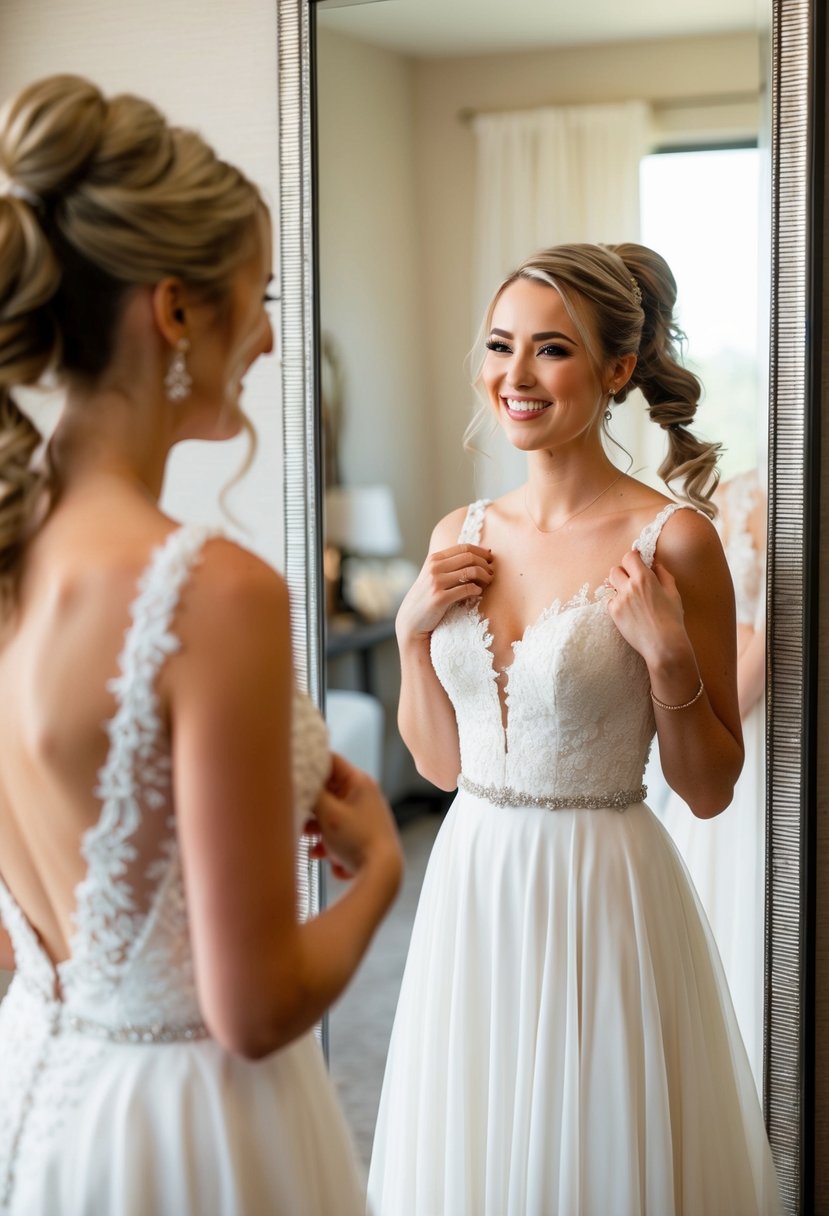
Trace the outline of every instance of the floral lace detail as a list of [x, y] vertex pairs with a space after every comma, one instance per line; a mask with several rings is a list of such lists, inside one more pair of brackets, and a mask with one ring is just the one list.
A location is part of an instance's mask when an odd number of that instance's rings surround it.
[[699, 514], [696, 508], [684, 503], [669, 503], [656, 517], [650, 524], [646, 525], [633, 545], [633, 549], [639, 551], [643, 561], [650, 568], [653, 564], [657, 543], [663, 527], [669, 518], [678, 511], [683, 509], [692, 510]]
[[[139, 1024], [158, 1020], [159, 1005], [169, 1005], [169, 967], [172, 960], [179, 967], [176, 1006], [163, 1016], [174, 1022], [192, 1021], [195, 1004], [195, 986], [189, 949], [175, 949], [176, 959], [169, 958], [170, 943], [186, 943], [186, 917], [171, 804], [170, 757], [160, 718], [156, 682], [161, 667], [181, 646], [171, 627], [181, 591], [211, 532], [204, 528], [186, 527], [176, 530], [154, 554], [140, 582], [131, 611], [132, 620], [119, 661], [120, 674], [108, 685], [116, 699], [116, 711], [106, 728], [111, 745], [95, 791], [102, 804], [98, 822], [84, 834], [81, 850], [89, 870], [77, 889], [75, 923], [70, 958], [59, 970], [66, 1000], [100, 1016], [108, 1001], [118, 993], [117, 1018]], [[135, 984], [129, 968], [136, 966]]]
[[[191, 1049], [204, 1031], [198, 1004], [182, 872], [173, 811], [169, 743], [160, 718], [156, 682], [164, 662], [181, 647], [172, 627], [181, 592], [211, 531], [187, 526], [172, 533], [154, 553], [139, 585], [119, 663], [120, 674], [110, 684], [117, 705], [106, 730], [111, 744], [95, 790], [102, 804], [98, 823], [84, 834], [81, 847], [89, 868], [76, 893], [76, 915], [69, 959], [55, 968], [9, 890], [0, 879], [0, 915], [15, 949], [16, 973], [0, 1010], [0, 1212], [41, 1210], [26, 1199], [42, 1175], [50, 1144], [58, 1143], [105, 1062], [118, 1052]], [[297, 828], [306, 819], [329, 767], [326, 725], [307, 697], [296, 691], [293, 718], [293, 786]], [[142, 1028], [141, 1043], [133, 1048], [133, 1028]]]
[[54, 1000], [56, 983], [55, 970], [51, 961], [44, 951], [36, 934], [10, 893], [4, 882], [0, 878], [0, 920], [6, 929], [13, 944], [16, 971], [25, 975], [30, 989], [46, 1001]]
[[466, 516], [458, 538], [458, 544], [479, 544], [486, 508], [491, 503], [491, 499], [479, 499], [468, 506]]
[[[506, 729], [503, 723], [488, 620], [481, 615], [477, 604], [454, 606], [431, 634], [432, 663], [456, 710], [463, 776], [478, 786], [512, 789], [529, 798], [553, 800], [578, 793], [588, 801], [639, 788], [655, 728], [646, 664], [620, 635], [606, 609], [607, 585], [591, 591], [586, 583], [569, 600], [550, 603], [513, 646], [513, 660], [500, 674], [506, 678]], [[670, 503], [643, 529], [634, 545], [651, 566], [662, 527], [682, 505]], [[461, 534], [462, 541], [474, 543], [480, 536], [486, 504], [484, 500], [470, 506]]]

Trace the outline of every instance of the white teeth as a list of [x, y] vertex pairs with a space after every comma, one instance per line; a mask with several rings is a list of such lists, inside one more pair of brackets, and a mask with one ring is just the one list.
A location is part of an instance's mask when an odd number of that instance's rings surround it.
[[531, 401], [505, 398], [507, 406], [512, 410], [518, 412], [538, 412], [548, 407], [551, 403], [547, 401]]

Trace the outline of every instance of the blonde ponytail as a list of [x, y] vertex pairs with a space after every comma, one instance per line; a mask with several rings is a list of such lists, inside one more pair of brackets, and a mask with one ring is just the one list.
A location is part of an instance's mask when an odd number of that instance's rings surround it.
[[697, 438], [690, 430], [701, 396], [701, 386], [697, 377], [679, 362], [679, 349], [684, 337], [674, 317], [677, 289], [673, 275], [662, 256], [644, 246], [630, 243], [608, 247], [619, 256], [640, 290], [644, 317], [635, 368], [628, 387], [639, 388], [647, 402], [649, 417], [667, 433], [668, 450], [658, 472], [667, 485], [677, 481], [683, 485], [682, 496], [712, 519], [717, 507], [710, 501], [719, 481], [718, 461], [722, 445]]
[[7, 102], [0, 112], [0, 184], [0, 595], [9, 589], [41, 497], [49, 504], [57, 490], [52, 472], [32, 469], [32, 458], [40, 444], [39, 432], [13, 399], [14, 388], [37, 383], [49, 368], [60, 379], [71, 376], [96, 378], [110, 362], [122, 309], [130, 290], [174, 275], [217, 307], [226, 300], [234, 272], [259, 246], [264, 205], [257, 189], [236, 168], [221, 161], [197, 133], [171, 126], [151, 103], [126, 94], [108, 99], [88, 79], [60, 74], [34, 83]]

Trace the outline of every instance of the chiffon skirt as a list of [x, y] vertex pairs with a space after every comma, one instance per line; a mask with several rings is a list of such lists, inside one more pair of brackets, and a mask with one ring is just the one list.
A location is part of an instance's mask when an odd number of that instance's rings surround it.
[[745, 762], [731, 806], [713, 820], [698, 820], [675, 793], [668, 791], [661, 817], [685, 862], [713, 932], [722, 961], [738, 1021], [758, 1090], [762, 1094], [763, 1046], [765, 859], [765, 707], [762, 701], [753, 708], [743, 723]]
[[375, 1216], [752, 1216], [779, 1211], [775, 1176], [757, 1094], [712, 939], [687, 874], [669, 835], [644, 803], [625, 810], [559, 811], [498, 807], [461, 791], [441, 828], [424, 881], [389, 1052], [369, 1179], [369, 1211]]
[[13, 1216], [356, 1216], [364, 1212], [364, 1193], [348, 1133], [314, 1036], [309, 1035], [256, 1063], [231, 1056], [212, 1040], [142, 1045], [104, 1043], [71, 1032], [49, 1038], [41, 1067], [29, 1072], [25, 1091], [11, 1083], [37, 1035], [38, 1010], [32, 1005], [26, 1018], [27, 995], [14, 985], [0, 1007], [0, 1053], [13, 1064], [0, 1081], [0, 1098], [14, 1106], [22, 1096], [27, 1108], [21, 1134], [0, 1147], [13, 1155], [0, 1210]]

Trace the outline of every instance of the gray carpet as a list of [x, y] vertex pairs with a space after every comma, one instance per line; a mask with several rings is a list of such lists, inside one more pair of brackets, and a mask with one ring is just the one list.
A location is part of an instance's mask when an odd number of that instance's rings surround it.
[[[358, 973], [330, 1015], [330, 1068], [361, 1158], [366, 1168], [369, 1161], [388, 1045], [414, 916], [428, 857], [441, 822], [441, 815], [432, 813], [419, 816], [400, 829], [406, 860], [406, 873], [403, 888], [389, 915], [378, 930]], [[340, 884], [329, 879], [329, 899], [336, 898]]]

